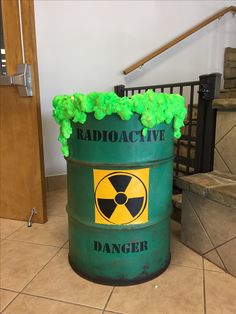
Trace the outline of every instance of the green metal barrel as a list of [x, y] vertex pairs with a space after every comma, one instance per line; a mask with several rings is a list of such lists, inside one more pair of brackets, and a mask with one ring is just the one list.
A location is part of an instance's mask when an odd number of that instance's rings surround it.
[[140, 283], [155, 277], [164, 271], [170, 263], [170, 222], [172, 185], [173, 131], [172, 124], [162, 123], [149, 130], [145, 136], [142, 135], [143, 126], [140, 122], [138, 114], [134, 114], [129, 121], [123, 121], [116, 115], [107, 116], [102, 120], [97, 120], [89, 113], [85, 124], [72, 123], [73, 133], [68, 141], [69, 145], [70, 155], [67, 159], [68, 189], [68, 203], [67, 208], [69, 220], [69, 261], [74, 270], [84, 277], [96, 282], [108, 284], [121, 285]]

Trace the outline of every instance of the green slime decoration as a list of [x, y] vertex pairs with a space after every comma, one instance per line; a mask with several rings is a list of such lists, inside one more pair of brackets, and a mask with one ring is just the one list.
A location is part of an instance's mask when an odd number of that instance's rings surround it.
[[174, 122], [173, 125], [175, 138], [180, 138], [181, 134], [180, 128], [184, 125], [184, 120], [186, 113], [186, 109], [184, 105], [184, 97], [177, 94], [171, 94], [157, 93], [149, 90], [142, 94], [136, 94], [130, 97], [119, 97], [113, 92], [102, 93], [92, 92], [86, 95], [80, 93], [76, 93], [72, 95], [55, 96], [53, 100], [53, 117], [60, 126], [60, 134], [58, 139], [61, 144], [61, 151], [65, 157], [69, 156], [69, 149], [67, 141], [71, 135], [72, 131], [71, 121], [78, 123], [85, 124], [87, 117], [87, 113], [94, 113], [94, 117], [98, 120], [102, 120], [106, 115], [116, 114], [123, 120], [129, 120], [132, 116], [135, 113], [139, 114], [141, 123], [144, 127], [142, 133], [145, 137], [149, 128], [151, 128], [163, 122], [170, 124], [174, 118]]

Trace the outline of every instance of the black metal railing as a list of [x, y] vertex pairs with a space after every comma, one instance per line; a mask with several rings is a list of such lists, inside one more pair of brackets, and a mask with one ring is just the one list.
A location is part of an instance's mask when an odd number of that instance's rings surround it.
[[127, 96], [129, 97], [137, 93], [143, 93], [149, 89], [150, 89], [156, 92], [167, 93], [177, 93], [185, 97], [185, 104], [187, 108], [187, 115], [185, 121], [185, 125], [182, 130], [182, 137], [174, 142], [175, 146], [174, 151], [175, 155], [174, 162], [174, 177], [182, 175], [187, 175], [199, 172], [207, 172], [213, 170], [214, 143], [215, 135], [215, 123], [216, 117], [215, 110], [212, 109], [212, 100], [217, 97], [218, 92], [219, 93], [221, 74], [217, 73], [200, 76], [198, 81], [183, 82], [171, 84], [153, 85], [133, 87], [126, 87], [123, 85], [114, 86], [114, 91], [121, 97]]

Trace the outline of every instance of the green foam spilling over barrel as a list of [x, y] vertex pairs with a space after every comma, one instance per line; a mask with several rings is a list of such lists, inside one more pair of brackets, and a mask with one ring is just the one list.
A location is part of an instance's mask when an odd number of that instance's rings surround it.
[[112, 93], [93, 93], [86, 95], [79, 94], [58, 96], [54, 97], [54, 117], [61, 127], [59, 139], [62, 145], [62, 151], [67, 161], [68, 193], [68, 201], [67, 208], [69, 223], [69, 261], [74, 270], [84, 277], [96, 282], [117, 285], [127, 285], [146, 281], [157, 276], [168, 267], [170, 260], [170, 223], [173, 169], [173, 143], [174, 135], [180, 136], [179, 131], [186, 113], [183, 97], [176, 95], [159, 94], [149, 91], [143, 95], [137, 94], [130, 98], [126, 97], [121, 98]]

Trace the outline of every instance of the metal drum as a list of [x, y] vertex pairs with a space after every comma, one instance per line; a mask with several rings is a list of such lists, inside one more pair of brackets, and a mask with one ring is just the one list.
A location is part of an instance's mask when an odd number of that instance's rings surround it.
[[67, 159], [68, 191], [68, 203], [67, 208], [69, 220], [69, 261], [74, 270], [84, 277], [96, 282], [108, 284], [121, 285], [135, 284], [146, 281], [157, 276], [167, 268], [170, 262], [170, 223], [173, 167], [172, 163], [173, 153], [173, 131], [172, 124], [162, 123], [149, 130], [145, 136], [142, 135], [143, 126], [139, 120], [140, 116], [135, 113], [129, 121], [122, 121], [117, 115], [113, 114], [99, 121], [94, 118], [92, 114], [88, 114], [86, 124], [72, 123], [73, 132], [68, 141], [69, 145], [70, 155]]

